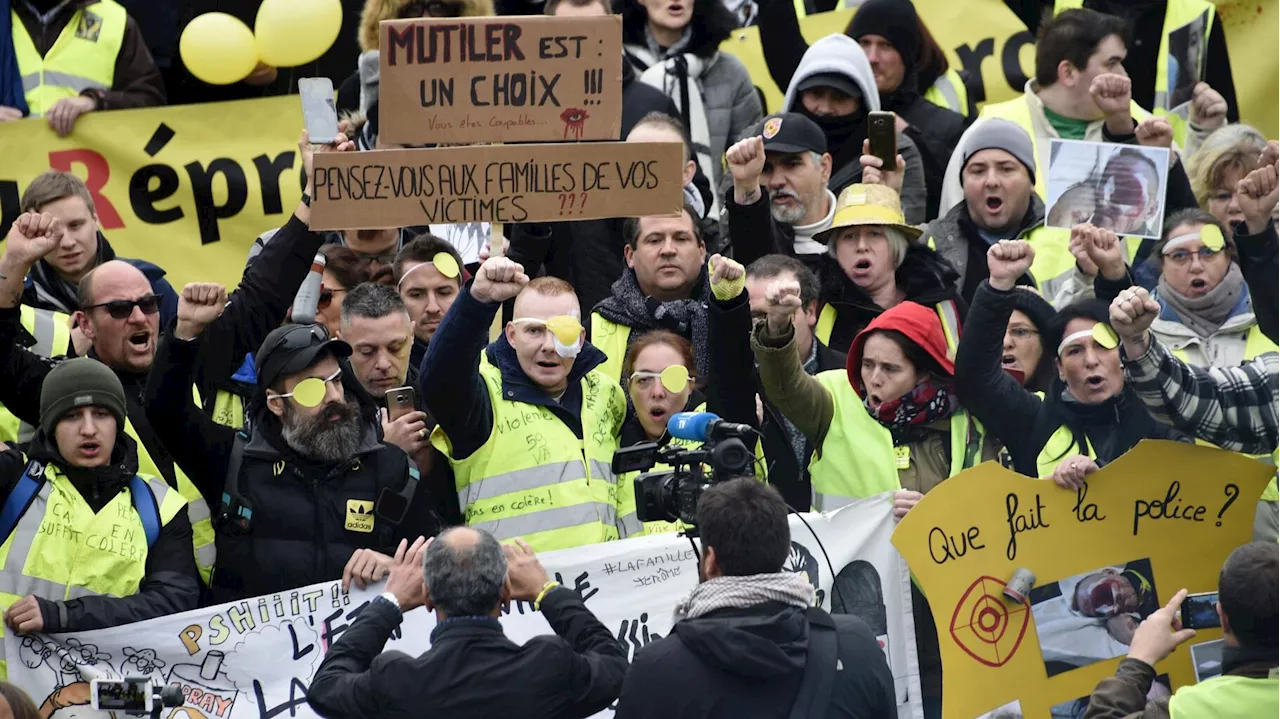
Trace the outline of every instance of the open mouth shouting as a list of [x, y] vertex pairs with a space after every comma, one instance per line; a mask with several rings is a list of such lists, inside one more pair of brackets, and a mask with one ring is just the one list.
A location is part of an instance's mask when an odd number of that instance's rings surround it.
[[91, 459], [99, 457], [102, 452], [103, 448], [101, 443], [95, 440], [87, 440], [77, 444], [77, 450], [83, 457]]

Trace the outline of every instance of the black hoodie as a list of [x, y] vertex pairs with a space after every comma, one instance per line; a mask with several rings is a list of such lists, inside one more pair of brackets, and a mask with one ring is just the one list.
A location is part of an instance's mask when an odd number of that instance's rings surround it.
[[[704, 719], [750, 717], [754, 719], [787, 718], [795, 701], [805, 669], [810, 628], [804, 611], [782, 603], [768, 602], [747, 608], [718, 610], [698, 618], [679, 621], [667, 637], [650, 644], [636, 654], [622, 690], [615, 715], [616, 719]], [[897, 716], [894, 681], [883, 653], [867, 625], [855, 616], [835, 615], [839, 664], [827, 717], [892, 718]]]

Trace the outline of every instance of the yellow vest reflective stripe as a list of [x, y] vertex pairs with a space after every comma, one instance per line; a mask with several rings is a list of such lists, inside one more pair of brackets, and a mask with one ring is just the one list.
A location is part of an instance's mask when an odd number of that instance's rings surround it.
[[[819, 511], [830, 511], [858, 499], [901, 488], [894, 458], [894, 445], [891, 433], [866, 411], [863, 401], [853, 389], [844, 370], [828, 370], [815, 376], [832, 398], [834, 407], [833, 420], [820, 448], [816, 448], [809, 467], [814, 496], [813, 507]], [[971, 422], [967, 412], [960, 410], [951, 417], [951, 464], [949, 477], [981, 462], [981, 427]]]
[[[980, 113], [980, 117], [993, 117], [1005, 119], [1015, 123], [1024, 129], [1032, 140], [1036, 171], [1035, 190], [1042, 200], [1047, 199], [1046, 183], [1049, 169], [1047, 163], [1041, 161], [1040, 142], [1036, 135], [1031, 113], [1031, 100], [1024, 94], [1004, 102], [985, 105]], [[1135, 120], [1141, 122], [1151, 115], [1135, 103], [1131, 103], [1131, 112]]]
[[[207, 585], [210, 581], [216, 558], [215, 539], [210, 510], [207, 501], [175, 461], [172, 466], [176, 481], [178, 494], [187, 501], [189, 516], [193, 531], [193, 550], [197, 565], [203, 580]], [[163, 477], [163, 473], [155, 463], [136, 431], [131, 421], [126, 418], [125, 432], [136, 441], [139, 473]]]
[[[961, 325], [957, 307], [954, 301], [946, 300], [937, 304], [935, 308], [941, 322], [948, 349], [949, 358], [954, 359], [960, 333]], [[836, 307], [831, 304], [827, 304], [822, 307], [815, 328], [815, 336], [825, 345], [830, 345], [830, 339], [838, 313]]]
[[[210, 415], [211, 419], [217, 424], [241, 430], [244, 426], [244, 400], [241, 396], [223, 389], [218, 389], [214, 399], [214, 406]], [[193, 400], [198, 407], [204, 408], [204, 401], [198, 388], [193, 384], [192, 390]]]
[[[44, 467], [45, 482], [0, 549], [0, 608], [6, 609], [27, 594], [55, 601], [91, 596], [125, 597], [136, 594], [144, 577], [148, 547], [143, 524], [134, 507], [130, 490], [120, 492], [96, 514], [63, 473], [50, 464]], [[144, 474], [143, 478], [154, 495], [162, 525], [167, 525], [186, 503], [177, 492], [171, 491], [164, 481]], [[3, 646], [0, 641], [0, 677], [8, 678]], [[6, 629], [0, 626], [0, 638]]]
[[1273, 717], [1280, 713], [1280, 695], [1277, 690], [1279, 680], [1274, 676], [1266, 678], [1253, 678], [1238, 676], [1217, 676], [1195, 684], [1180, 687], [1168, 701], [1170, 719], [1253, 719], [1261, 717]]
[[936, 80], [923, 95], [924, 99], [936, 105], [968, 117], [969, 113], [967, 90], [959, 73], [952, 69], [948, 69], [945, 73]]
[[622, 370], [631, 330], [629, 326], [618, 324], [606, 319], [598, 313], [592, 313], [590, 322], [591, 330], [590, 343], [606, 354], [606, 361], [595, 369], [621, 382]]
[[[1185, 146], [1187, 124], [1186, 108], [1180, 113], [1172, 112], [1169, 106], [1169, 76], [1170, 36], [1178, 30], [1204, 17], [1202, 47], [1207, 49], [1216, 11], [1215, 4], [1202, 0], [1167, 0], [1161, 40], [1157, 60], [1153, 113], [1158, 116], [1166, 117], [1173, 129], [1175, 143]], [[1083, 0], [1056, 0], [1054, 14], [1070, 9], [1083, 8]]]
[[[1247, 362], [1263, 354], [1280, 350], [1280, 348], [1261, 331], [1259, 325], [1255, 324], [1250, 329], [1246, 337], [1246, 345], [1242, 361]], [[1280, 498], [1276, 478], [1273, 477], [1262, 496], [1260, 501], [1276, 501]], [[1244, 454], [1249, 457], [1276, 465], [1280, 464], [1280, 447], [1271, 453], [1265, 454]], [[1172, 355], [1185, 362], [1189, 360], [1185, 349], [1172, 349]], [[1196, 439], [1196, 443], [1205, 446], [1217, 446], [1200, 439]]]
[[[69, 315], [49, 310], [35, 308], [25, 304], [20, 306], [20, 318], [22, 326], [35, 338], [37, 344], [27, 349], [36, 354], [48, 358], [65, 355], [70, 344], [70, 319]], [[20, 420], [0, 404], [0, 442], [27, 443], [34, 437], [35, 427]]]
[[100, 0], [86, 7], [76, 10], [59, 36], [42, 59], [18, 15], [11, 11], [13, 43], [27, 103], [33, 116], [46, 114], [59, 99], [74, 97], [89, 89], [109, 90], [113, 85], [115, 63], [121, 48], [128, 18], [126, 10], [113, 0]]
[[1083, 449], [1079, 448], [1076, 443], [1074, 434], [1070, 428], [1063, 425], [1051, 435], [1042, 448], [1037, 458], [1038, 477], [1042, 479], [1050, 478], [1060, 462], [1075, 452], [1096, 460], [1096, 455], [1087, 437], [1084, 438], [1085, 445]]
[[[596, 369], [581, 379], [583, 440], [545, 407], [504, 399], [501, 372], [482, 358], [479, 369], [488, 389], [493, 413], [493, 427], [486, 442], [467, 458], [455, 459], [448, 436], [437, 426], [430, 441], [448, 457], [454, 472], [460, 505], [468, 525], [486, 530], [502, 541], [520, 536], [537, 551], [549, 551], [618, 539], [623, 532], [638, 534], [643, 530], [634, 514], [634, 497], [625, 497], [633, 488], [618, 485], [611, 468], [612, 457], [619, 445], [618, 431], [626, 410], [626, 399], [616, 379]], [[630, 516], [619, 516], [619, 507], [631, 507]]]

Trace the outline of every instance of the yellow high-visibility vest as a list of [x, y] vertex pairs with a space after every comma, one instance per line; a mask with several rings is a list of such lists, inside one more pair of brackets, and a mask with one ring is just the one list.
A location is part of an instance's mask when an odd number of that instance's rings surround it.
[[[27, 350], [44, 357], [49, 358], [65, 355], [71, 343], [70, 316], [56, 311], [35, 308], [25, 304], [20, 306], [20, 319], [22, 326], [36, 339], [36, 344]], [[23, 422], [0, 404], [0, 442], [10, 442], [24, 444], [31, 440], [35, 432], [35, 427]]]
[[26, 100], [32, 116], [39, 116], [48, 112], [58, 100], [78, 96], [85, 90], [110, 90], [113, 85], [116, 59], [121, 49], [128, 18], [126, 10], [113, 0], [100, 0], [90, 5], [76, 10], [46, 55], [41, 57], [16, 12], [11, 11], [12, 39]]
[[969, 116], [968, 92], [962, 78], [956, 70], [949, 69], [936, 80], [923, 95], [924, 99], [938, 106], [958, 113], [965, 117]]
[[487, 386], [493, 414], [493, 427], [486, 442], [468, 457], [455, 458], [451, 440], [438, 425], [432, 432], [431, 442], [447, 457], [454, 472], [459, 505], [469, 526], [486, 530], [501, 541], [520, 537], [540, 552], [591, 544], [642, 533], [643, 528], [635, 516], [631, 485], [620, 486], [612, 470], [612, 458], [619, 445], [619, 431], [626, 409], [626, 398], [616, 378], [594, 369], [582, 378], [581, 440], [562, 420], [545, 407], [506, 399], [503, 392], [501, 371], [482, 358], [479, 371]]
[[598, 313], [592, 313], [590, 321], [591, 333], [591, 344], [601, 350], [606, 356], [606, 361], [595, 369], [608, 375], [616, 381], [621, 381], [622, 369], [632, 327], [618, 324], [606, 319]]
[[[850, 384], [845, 370], [829, 370], [814, 375], [833, 399], [834, 410], [833, 419], [821, 446], [815, 449], [809, 468], [814, 497], [813, 504], [816, 511], [830, 511], [862, 498], [900, 489], [893, 439], [889, 430], [867, 412], [862, 400]], [[965, 411], [960, 409], [950, 418], [951, 476], [982, 462], [982, 429]]]
[[[1158, 52], [1153, 113], [1158, 116], [1165, 117], [1170, 123], [1174, 132], [1174, 141], [1180, 145], [1185, 145], [1188, 121], [1185, 115], [1173, 112], [1170, 103], [1169, 59], [1170, 38], [1173, 33], [1198, 20], [1203, 20], [1202, 46], [1206, 53], [1216, 12], [1215, 4], [1203, 0], [1167, 0], [1161, 40]], [[1070, 9], [1083, 8], [1083, 0], [1056, 0], [1054, 10], [1055, 15]]]
[[1230, 675], [1212, 677], [1198, 683], [1180, 687], [1168, 701], [1169, 719], [1247, 719], [1276, 716], [1280, 711], [1280, 680], [1273, 674], [1265, 678], [1254, 678]]
[[[0, 549], [0, 609], [7, 609], [28, 593], [54, 602], [89, 596], [126, 597], [137, 593], [146, 573], [146, 559], [149, 548], [144, 525], [133, 503], [133, 487], [119, 493], [99, 512], [95, 512], [61, 470], [49, 464], [43, 467], [44, 483]], [[161, 526], [167, 525], [187, 503], [160, 478], [139, 474], [154, 497]], [[8, 678], [2, 641], [0, 642], [0, 678]], [[0, 637], [7, 630], [0, 625]]]

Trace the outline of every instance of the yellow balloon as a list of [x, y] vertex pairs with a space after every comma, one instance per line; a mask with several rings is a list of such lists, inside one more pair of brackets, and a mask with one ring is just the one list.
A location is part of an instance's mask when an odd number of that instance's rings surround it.
[[294, 67], [310, 63], [322, 56], [332, 45], [337, 38], [342, 24], [342, 0], [263, 0], [257, 13], [254, 30], [259, 54], [263, 62], [274, 67]]
[[180, 54], [185, 67], [197, 78], [207, 83], [221, 85], [236, 83], [248, 76], [257, 65], [258, 56], [252, 31], [244, 22], [229, 14], [218, 12], [209, 12], [196, 17], [185, 27], [180, 38]]

